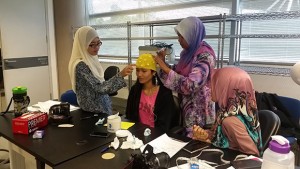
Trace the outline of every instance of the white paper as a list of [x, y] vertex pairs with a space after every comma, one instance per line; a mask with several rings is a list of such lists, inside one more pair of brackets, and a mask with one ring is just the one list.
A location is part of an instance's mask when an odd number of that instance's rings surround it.
[[[33, 106], [28, 107], [28, 111], [38, 111], [45, 112], [49, 113], [49, 110], [51, 106], [62, 103], [58, 101], [49, 100], [44, 102], [38, 102], [37, 104], [31, 105]], [[80, 108], [78, 107], [76, 107], [72, 105], [70, 105], [70, 111], [76, 110]]]
[[[155, 139], [148, 143], [149, 144], [153, 147], [153, 153], [156, 154], [162, 152], [166, 152], [170, 157], [171, 158], [180, 150], [187, 144], [188, 144], [188, 142], [184, 142], [172, 139], [166, 134], [164, 134], [159, 137]], [[143, 151], [147, 144], [143, 146], [139, 149], [143, 152]]]

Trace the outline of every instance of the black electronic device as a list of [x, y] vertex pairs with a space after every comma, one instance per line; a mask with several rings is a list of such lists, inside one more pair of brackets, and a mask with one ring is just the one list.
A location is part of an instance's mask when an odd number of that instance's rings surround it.
[[131, 161], [130, 169], [165, 169], [169, 168], [170, 162], [170, 156], [165, 152], [163, 152], [155, 154], [153, 152], [153, 148], [152, 146], [148, 144], [143, 151], [142, 154], [133, 154], [131, 157], [132, 160]]
[[57, 124], [70, 123], [71, 118], [70, 111], [70, 104], [68, 103], [59, 103], [61, 104], [57, 104], [50, 107], [49, 112], [49, 122], [53, 124]]
[[96, 131], [92, 131], [94, 132], [90, 133], [90, 136], [95, 137], [101, 137], [105, 138], [109, 137], [110, 133], [106, 132]]

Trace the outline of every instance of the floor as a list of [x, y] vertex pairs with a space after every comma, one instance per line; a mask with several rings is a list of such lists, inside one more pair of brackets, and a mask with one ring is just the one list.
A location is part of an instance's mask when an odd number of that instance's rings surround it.
[[[9, 168], [9, 163], [5, 164], [2, 164], [2, 163], [4, 159], [8, 159], [8, 152], [4, 151], [2, 151], [0, 150], [0, 169], [9, 169], [10, 167]], [[0, 89], [0, 111], [2, 112], [6, 110], [6, 101], [4, 91], [4, 89]], [[6, 140], [0, 137], [0, 149], [5, 149], [7, 150], [8, 148], [8, 144]]]
[[10, 168], [9, 163], [3, 164], [2, 165], [3, 160], [5, 160], [9, 158], [9, 156], [8, 152], [4, 151], [1, 150], [3, 149], [8, 150], [8, 144], [7, 140], [6, 140], [1, 137], [0, 138], [0, 169], [8, 169]]

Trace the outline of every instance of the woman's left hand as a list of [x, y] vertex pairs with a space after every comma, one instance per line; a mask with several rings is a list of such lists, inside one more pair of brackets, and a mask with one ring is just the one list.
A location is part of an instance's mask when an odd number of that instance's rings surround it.
[[207, 131], [200, 127], [196, 125], [194, 125], [193, 128], [193, 135], [192, 139], [198, 140], [206, 142], [210, 142], [209, 137], [209, 135]]

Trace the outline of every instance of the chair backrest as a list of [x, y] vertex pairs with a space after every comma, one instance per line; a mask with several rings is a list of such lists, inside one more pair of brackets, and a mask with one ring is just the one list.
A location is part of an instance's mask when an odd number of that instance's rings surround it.
[[[119, 67], [115, 66], [109, 66], [109, 68], [108, 66], [104, 72], [104, 79], [107, 80], [108, 80], [114, 76], [118, 73], [120, 72], [120, 71]], [[114, 92], [114, 93], [109, 94], [109, 96], [114, 96], [118, 94], [118, 92]]]
[[74, 91], [72, 90], [68, 90], [62, 94], [60, 100], [62, 102], [66, 102], [70, 103], [70, 104], [75, 106], [79, 106], [78, 104], [76, 95]]
[[116, 75], [116, 74], [120, 72], [120, 71], [119, 67], [115, 66], [110, 66], [106, 68], [104, 72], [104, 79], [107, 80], [111, 78]]
[[262, 142], [263, 146], [263, 150], [265, 150], [268, 146], [268, 144], [270, 140], [272, 135], [276, 135], [280, 126], [280, 120], [278, 116], [273, 112], [269, 110], [259, 110], [258, 113], [261, 130]]

